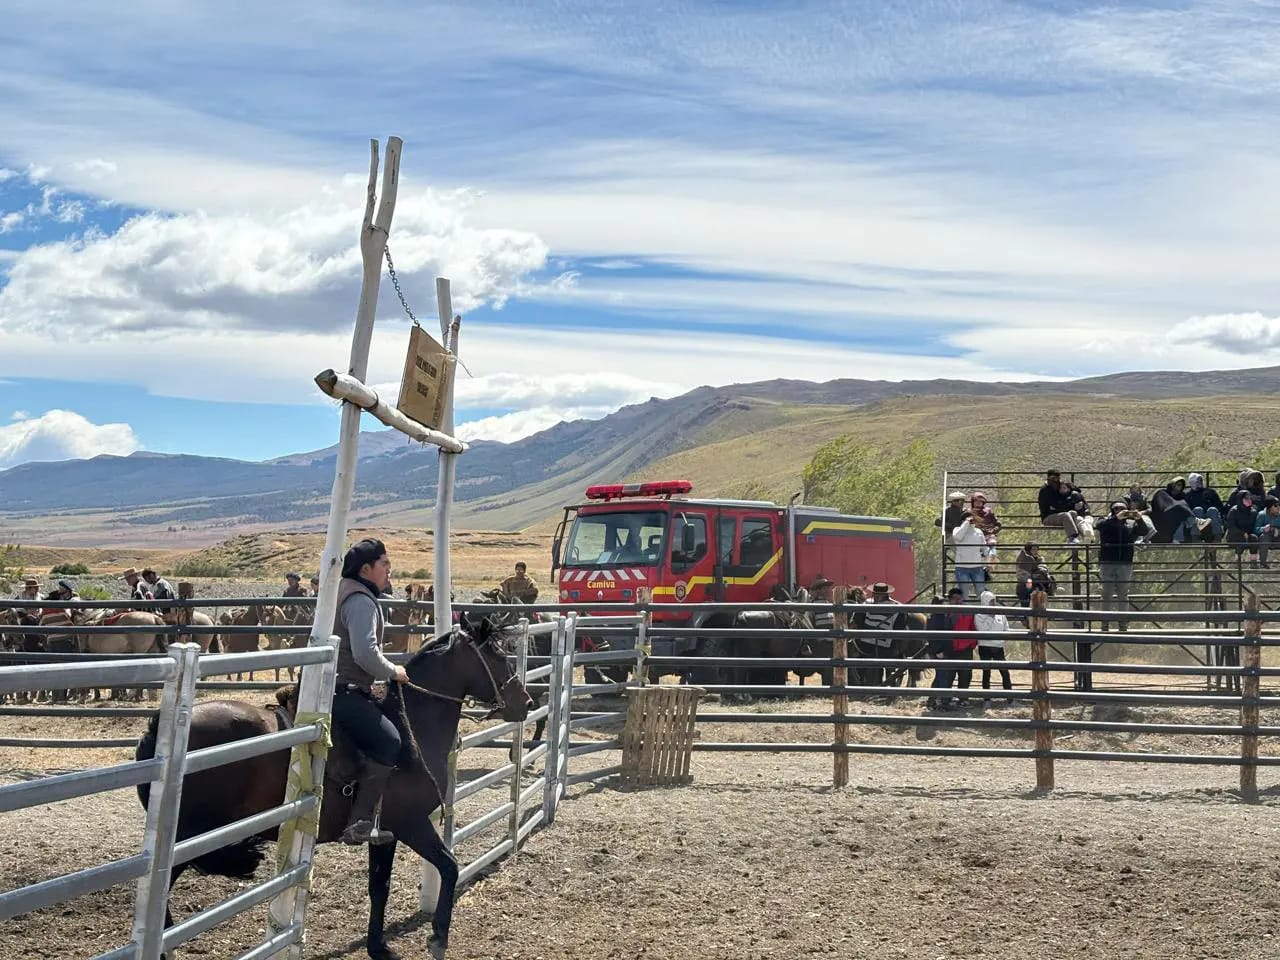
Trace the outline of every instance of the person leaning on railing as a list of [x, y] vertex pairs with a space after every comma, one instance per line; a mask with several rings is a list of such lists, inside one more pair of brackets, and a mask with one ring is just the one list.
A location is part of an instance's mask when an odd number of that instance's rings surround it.
[[1258, 510], [1251, 496], [1246, 493], [1238, 499], [1228, 512], [1225, 522], [1225, 539], [1227, 543], [1235, 545], [1237, 556], [1241, 556], [1248, 545], [1256, 563], [1257, 548], [1250, 545], [1256, 543], [1256, 533]]
[[[1126, 609], [1130, 606], [1129, 595], [1133, 575], [1134, 545], [1142, 536], [1146, 529], [1139, 511], [1128, 508], [1124, 502], [1118, 501], [1111, 505], [1110, 516], [1097, 526], [1099, 541], [1098, 565], [1103, 610]], [[1127, 621], [1119, 623], [1120, 632], [1127, 631]], [[1103, 620], [1101, 630], [1108, 631], [1109, 623]]]
[[1255, 532], [1258, 542], [1258, 567], [1269, 568], [1268, 557], [1269, 548], [1272, 543], [1280, 541], [1280, 499], [1268, 495], [1265, 500], [1263, 509], [1258, 513], [1255, 523]]

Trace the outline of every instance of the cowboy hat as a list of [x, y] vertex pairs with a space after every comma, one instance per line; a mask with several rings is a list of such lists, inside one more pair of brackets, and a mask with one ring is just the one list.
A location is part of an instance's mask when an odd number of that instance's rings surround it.
[[948, 496], [948, 501], [963, 500], [965, 499], [965, 494], [960, 491], [952, 491]]
[[873, 594], [892, 594], [894, 591], [894, 587], [890, 584], [886, 582], [877, 582], [871, 585]]
[[134, 568], [130, 567], [123, 572], [120, 577], [122, 579], [127, 579], [130, 577], [138, 577], [139, 575], [138, 571]]
[[814, 581], [810, 588], [812, 590], [823, 588], [829, 586], [834, 586], [834, 582], [824, 576], [819, 575]]
[[290, 572], [286, 574], [286, 580], [291, 580], [300, 581], [300, 577], [298, 573], [294, 572]]
[[23, 581], [24, 587], [31, 588], [39, 588], [40, 584], [38, 579], [30, 577], [26, 577]]

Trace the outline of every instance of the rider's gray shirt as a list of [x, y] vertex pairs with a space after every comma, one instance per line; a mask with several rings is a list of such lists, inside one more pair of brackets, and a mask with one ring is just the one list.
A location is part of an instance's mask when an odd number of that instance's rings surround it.
[[341, 615], [348, 632], [352, 657], [358, 665], [377, 680], [388, 680], [395, 674], [395, 666], [383, 655], [377, 632], [378, 617], [375, 600], [366, 593], [360, 592], [347, 597], [342, 606]]

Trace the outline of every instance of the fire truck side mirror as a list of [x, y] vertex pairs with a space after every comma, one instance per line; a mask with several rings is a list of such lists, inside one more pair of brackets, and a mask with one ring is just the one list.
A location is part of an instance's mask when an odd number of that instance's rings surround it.
[[694, 525], [682, 519], [681, 536], [681, 552], [687, 557], [692, 557], [696, 549], [696, 533]]

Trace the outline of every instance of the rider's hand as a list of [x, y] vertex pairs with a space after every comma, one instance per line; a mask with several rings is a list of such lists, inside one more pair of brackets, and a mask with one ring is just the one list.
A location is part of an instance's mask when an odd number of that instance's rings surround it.
[[392, 679], [400, 683], [409, 683], [409, 678], [405, 668], [401, 665], [396, 665]]

